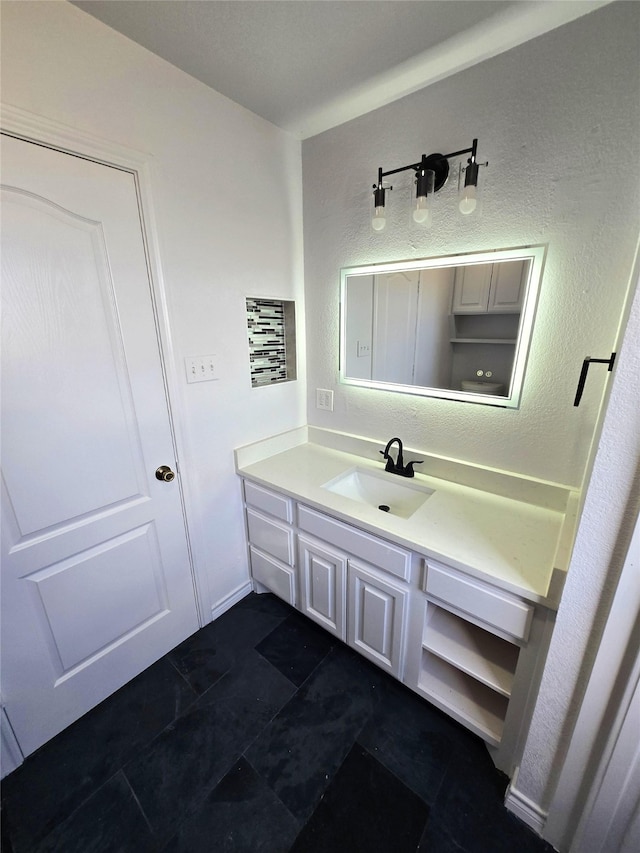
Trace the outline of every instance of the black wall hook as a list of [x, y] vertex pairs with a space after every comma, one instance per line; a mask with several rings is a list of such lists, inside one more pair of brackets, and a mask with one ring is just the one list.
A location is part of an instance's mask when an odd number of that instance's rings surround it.
[[612, 372], [617, 353], [613, 352], [609, 359], [600, 359], [589, 357], [584, 359], [575, 397], [574, 402], [574, 407], [578, 406], [581, 400], [590, 364], [595, 363], [608, 364], [608, 372]]

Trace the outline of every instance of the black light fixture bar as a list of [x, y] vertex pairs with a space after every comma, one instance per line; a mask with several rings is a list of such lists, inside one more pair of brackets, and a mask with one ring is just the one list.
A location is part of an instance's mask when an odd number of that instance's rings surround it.
[[445, 184], [449, 175], [449, 160], [469, 154], [466, 167], [461, 167], [461, 172], [460, 197], [459, 210], [466, 215], [473, 212], [477, 205], [476, 193], [478, 182], [479, 166], [488, 164], [480, 164], [476, 161], [478, 140], [474, 138], [470, 147], [458, 150], [445, 155], [438, 153], [427, 155], [423, 154], [419, 162], [388, 170], [379, 167], [377, 183], [373, 185], [374, 212], [372, 216], [372, 227], [377, 231], [384, 229], [386, 220], [386, 191], [394, 187], [383, 185], [383, 179], [410, 170], [416, 173], [415, 209], [412, 216], [416, 222], [428, 226], [432, 220], [431, 207], [429, 199], [432, 194], [438, 192]]
[[412, 169], [417, 171], [424, 167], [425, 160], [428, 162], [436, 159], [441, 160], [448, 160], [468, 153], [471, 154], [471, 159], [475, 162], [478, 140], [474, 139], [471, 147], [444, 155], [438, 153], [427, 156], [423, 155], [421, 161], [391, 170], [383, 171], [380, 166], [378, 174], [378, 187], [383, 178], [392, 175]]

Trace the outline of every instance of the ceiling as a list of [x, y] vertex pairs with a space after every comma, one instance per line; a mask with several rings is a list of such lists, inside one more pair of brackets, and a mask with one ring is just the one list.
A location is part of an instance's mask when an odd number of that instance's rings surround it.
[[72, 0], [74, 5], [253, 112], [301, 138], [307, 138], [370, 111], [592, 11], [611, 0], [396, 0]]

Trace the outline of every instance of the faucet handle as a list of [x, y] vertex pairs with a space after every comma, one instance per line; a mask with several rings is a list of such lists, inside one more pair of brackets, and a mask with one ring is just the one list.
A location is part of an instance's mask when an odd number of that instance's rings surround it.
[[396, 468], [393, 459], [386, 451], [380, 450], [379, 453], [383, 456], [386, 461], [385, 471], [392, 473], [397, 473]]
[[415, 473], [413, 467], [416, 464], [423, 464], [423, 460], [412, 460], [407, 463], [404, 469], [403, 476], [410, 478], [414, 477]]

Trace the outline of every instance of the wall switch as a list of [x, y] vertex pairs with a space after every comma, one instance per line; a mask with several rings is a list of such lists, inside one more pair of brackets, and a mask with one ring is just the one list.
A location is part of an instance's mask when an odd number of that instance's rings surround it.
[[357, 358], [367, 357], [371, 355], [371, 346], [369, 341], [357, 341]]
[[185, 362], [187, 381], [189, 383], [199, 382], [213, 380], [218, 378], [215, 359], [215, 355], [207, 355], [209, 356], [189, 357], [185, 358]]
[[316, 408], [329, 411], [333, 411], [333, 391], [326, 389], [316, 389]]

